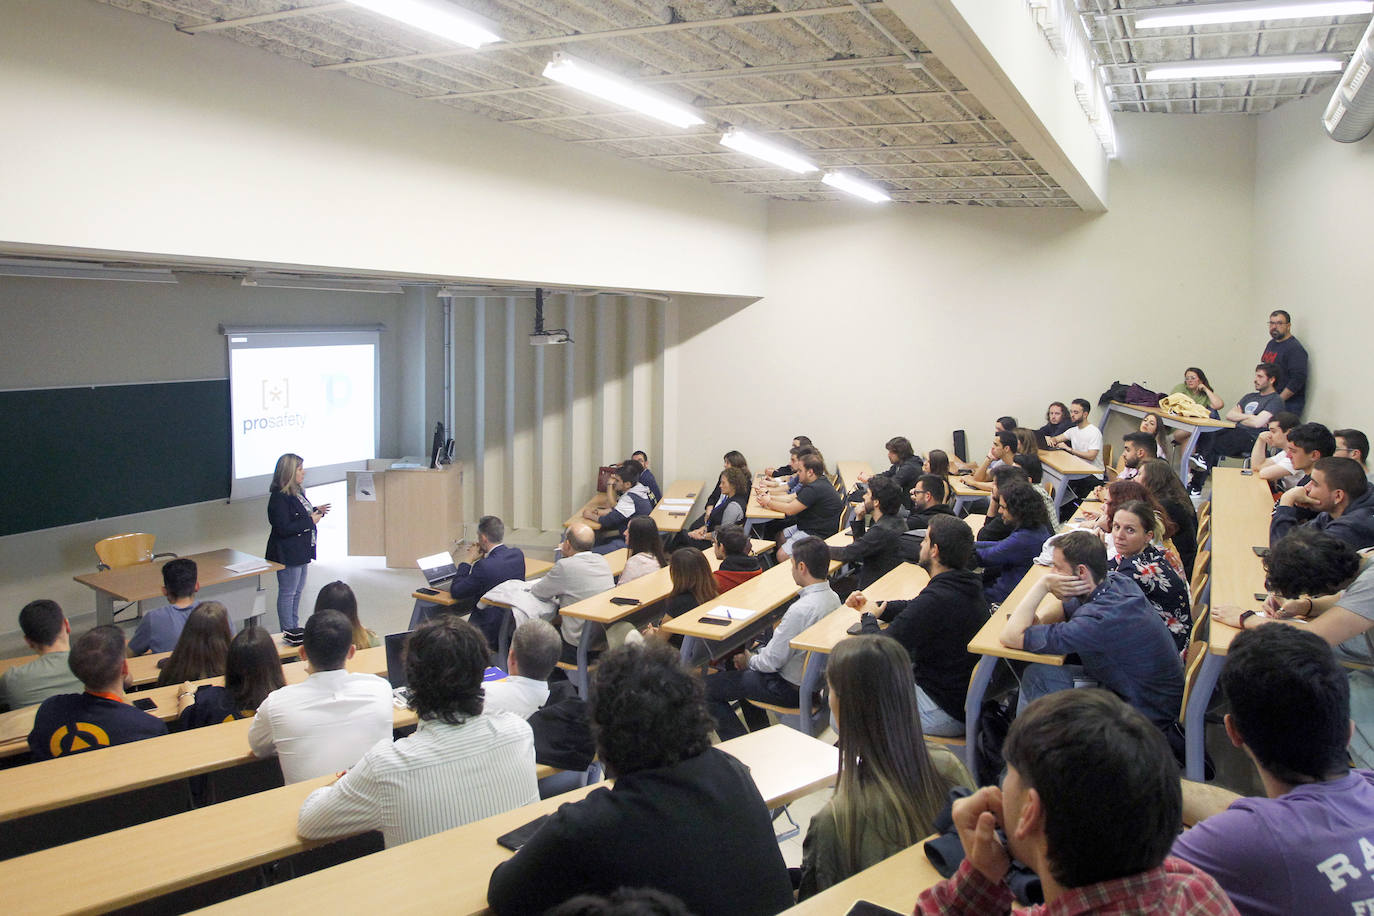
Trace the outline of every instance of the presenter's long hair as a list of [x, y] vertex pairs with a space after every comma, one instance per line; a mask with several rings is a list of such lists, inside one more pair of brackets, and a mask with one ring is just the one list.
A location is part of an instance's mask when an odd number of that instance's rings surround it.
[[224, 675], [232, 633], [227, 608], [217, 601], [207, 601], [200, 604], [191, 612], [172, 652], [157, 681], [160, 686]]
[[952, 785], [937, 771], [929, 756], [921, 728], [914, 679], [908, 654], [898, 641], [882, 636], [857, 636], [840, 641], [831, 656], [826, 671], [839, 738], [840, 761], [837, 785], [831, 805], [837, 829], [839, 852], [846, 873], [855, 873], [862, 868], [861, 853], [864, 835], [877, 831], [885, 847], [906, 848], [934, 831], [934, 821]]
[[287, 453], [280, 456], [276, 464], [272, 482], [270, 486], [270, 492], [283, 492], [292, 496], [299, 496], [302, 488], [296, 483], [296, 474], [303, 464], [303, 460], [300, 456], [293, 453]]

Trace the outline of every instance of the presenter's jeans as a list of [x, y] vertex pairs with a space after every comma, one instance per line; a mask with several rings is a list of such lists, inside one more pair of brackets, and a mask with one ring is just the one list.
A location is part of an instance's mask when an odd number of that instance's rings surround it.
[[296, 566], [288, 566], [276, 572], [278, 584], [277, 609], [281, 630], [298, 628], [298, 610], [306, 579], [308, 563]]

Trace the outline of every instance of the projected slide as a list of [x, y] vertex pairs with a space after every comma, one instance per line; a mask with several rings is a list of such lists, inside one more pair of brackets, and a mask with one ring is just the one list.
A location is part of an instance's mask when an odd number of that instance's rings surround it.
[[305, 346], [261, 346], [237, 346], [231, 337], [230, 356], [231, 425], [235, 488], [243, 480], [272, 474], [277, 457], [286, 452], [298, 452], [313, 469], [359, 462], [376, 456], [376, 345], [355, 343]]

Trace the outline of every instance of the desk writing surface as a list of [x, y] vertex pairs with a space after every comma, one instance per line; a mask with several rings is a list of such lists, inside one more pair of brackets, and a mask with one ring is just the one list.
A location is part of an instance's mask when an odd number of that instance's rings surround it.
[[1171, 413], [1157, 407], [1151, 407], [1112, 400], [1111, 405], [1115, 410], [1140, 416], [1148, 414], [1177, 423], [1200, 428], [1234, 428], [1236, 424], [1231, 421], [1206, 417], [1187, 417]]
[[[1031, 569], [970, 642], [967, 647], [971, 653], [1054, 665], [1064, 665], [1063, 655], [1038, 654], [1006, 647], [1000, 641], [999, 636], [1011, 612], [1015, 610], [1036, 583], [1052, 570], [1048, 567], [1033, 564]], [[1047, 594], [1041, 605], [1042, 609], [1050, 603], [1059, 601], [1052, 595]]]
[[[672, 584], [669, 567], [663, 567], [656, 571], [570, 605], [559, 610], [560, 615], [574, 617], [605, 624], [610, 624], [635, 615], [646, 606], [665, 599], [671, 594]], [[611, 598], [636, 598], [641, 604], [632, 606], [613, 603]], [[704, 555], [713, 572], [720, 566], [712, 550]]]
[[[1215, 468], [1212, 473], [1212, 520], [1211, 605], [1233, 605], [1246, 609], [1259, 609], [1262, 603], [1255, 600], [1254, 594], [1266, 591], [1263, 561], [1252, 551], [1254, 546], [1268, 546], [1268, 529], [1274, 503], [1267, 484], [1255, 475], [1243, 475], [1238, 468]], [[1239, 629], [1220, 623], [1213, 616], [1209, 626], [1209, 653], [1226, 655], [1231, 641], [1239, 633]]]
[[[790, 645], [793, 649], [826, 653], [833, 651], [834, 646], [848, 636], [847, 629], [859, 621], [860, 613], [850, 608], [842, 606], [804, 630], [791, 640]], [[862, 591], [872, 601], [908, 599], [918, 594], [929, 581], [929, 575], [920, 566], [910, 563], [901, 563]]]
[[[667, 507], [661, 500], [651, 513], [661, 533], [679, 533], [690, 520], [689, 515], [695, 506]], [[676, 480], [663, 490], [663, 500], [672, 499], [696, 499], [702, 492], [705, 482], [698, 480]]]
[[332, 775], [270, 790], [0, 862], [0, 886], [5, 886], [6, 909], [14, 913], [38, 914], [96, 913], [118, 908], [295, 853], [323, 843], [301, 840], [296, 834], [297, 812], [306, 795], [333, 780]]
[[987, 497], [990, 491], [972, 485], [970, 475], [959, 475], [950, 479], [951, 492], [957, 497]]
[[846, 491], [852, 490], [858, 482], [860, 476], [869, 477], [873, 472], [869, 463], [864, 461], [837, 461], [836, 470], [843, 484]]
[[924, 844], [929, 837], [902, 851], [897, 853], [783, 912], [783, 916], [844, 916], [857, 901], [867, 901], [901, 913], [911, 912], [920, 893], [942, 880], [925, 854]]
[[[569, 802], [576, 802], [607, 782], [583, 788], [311, 874], [215, 905], [204, 912], [217, 914], [279, 912], [384, 912], [388, 914], [473, 914], [487, 911], [486, 892], [491, 871], [513, 854], [495, 843], [495, 838]], [[767, 805], [776, 807], [834, 781], [838, 764], [837, 750], [780, 724], [718, 745], [747, 765]]]
[[1104, 472], [1102, 467], [1059, 449], [1040, 449], [1037, 454], [1043, 465], [1063, 475], [1077, 476], [1088, 475], [1100, 475]]
[[[163, 584], [161, 569], [166, 559], [143, 564], [100, 571], [74, 576], [74, 580], [97, 590], [109, 593], [119, 600], [129, 602], [154, 598], [160, 595]], [[258, 556], [226, 548], [191, 555], [185, 558], [194, 560], [197, 564], [199, 582], [202, 588], [237, 580], [284, 568], [281, 564], [265, 560]], [[225, 567], [255, 560], [263, 566], [246, 573], [237, 573]]]
[[[140, 687], [156, 683], [161, 672], [160, 662], [170, 657], [170, 652], [152, 653], [128, 659], [130, 673], [135, 687]], [[292, 646], [285, 643], [280, 633], [272, 636], [280, 658], [285, 661], [299, 657], [299, 646]]]
[[597, 493], [590, 499], [570, 517], [564, 523], [565, 528], [570, 527], [574, 524], [579, 523], [586, 524], [594, 531], [600, 531], [600, 526], [598, 522], [584, 518], [583, 513], [589, 509], [596, 509], [599, 513], [603, 513], [611, 508], [613, 504], [609, 491], [605, 493]]

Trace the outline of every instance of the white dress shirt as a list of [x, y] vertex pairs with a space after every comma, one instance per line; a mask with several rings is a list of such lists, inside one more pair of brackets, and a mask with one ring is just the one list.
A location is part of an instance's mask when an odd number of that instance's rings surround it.
[[392, 739], [393, 705], [389, 682], [375, 675], [338, 670], [312, 673], [304, 682], [279, 688], [268, 695], [260, 705], [249, 732], [250, 749], [257, 757], [277, 756], [287, 785], [350, 768], [377, 742]]
[[550, 692], [548, 682], [512, 675], [503, 680], [495, 681], [484, 684], [485, 699], [483, 709], [484, 713], [509, 712], [521, 719], [526, 719], [547, 702]]
[[298, 820], [298, 835], [312, 839], [349, 835], [373, 829], [382, 831], [387, 848], [516, 808], [539, 800], [531, 726], [511, 714], [483, 714], [456, 726], [435, 719], [421, 720], [415, 734], [395, 741], [378, 742], [355, 767], [330, 786], [317, 789], [305, 799]]
[[787, 610], [774, 630], [771, 640], [754, 655], [750, 657], [749, 668], [766, 673], [776, 673], [792, 684], [800, 686], [805, 666], [806, 652], [791, 648], [790, 643], [794, 637], [838, 608], [842, 602], [826, 580], [802, 588], [796, 600]]

